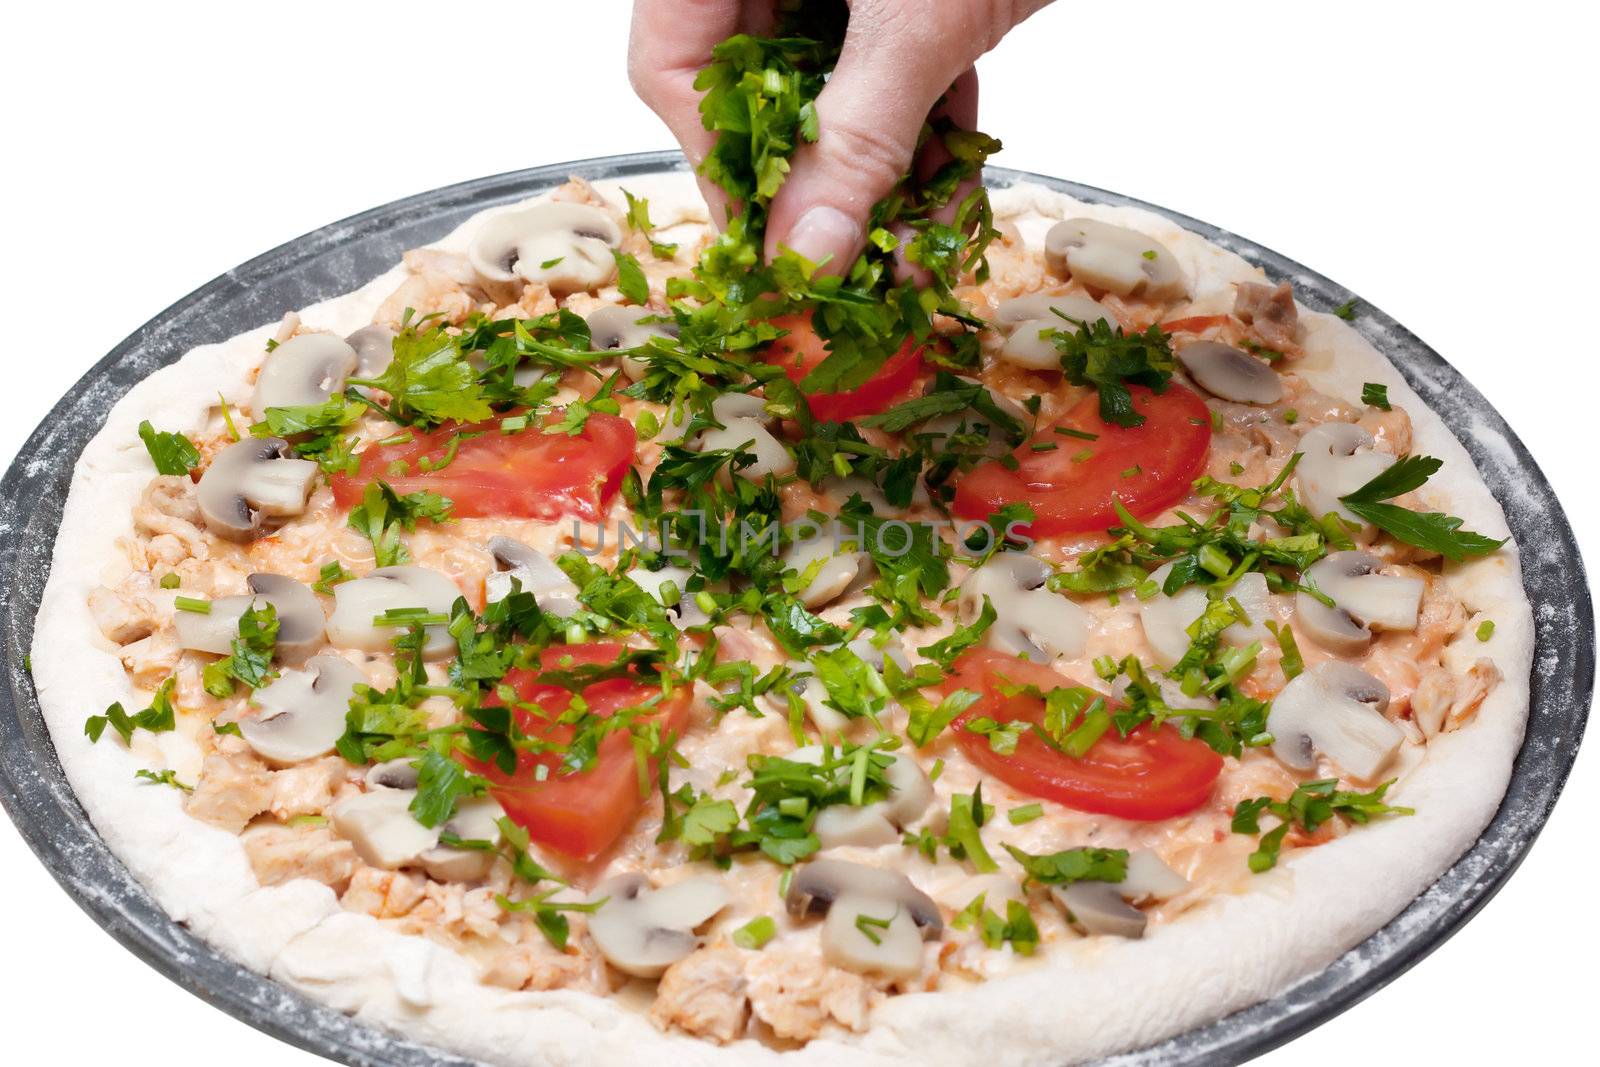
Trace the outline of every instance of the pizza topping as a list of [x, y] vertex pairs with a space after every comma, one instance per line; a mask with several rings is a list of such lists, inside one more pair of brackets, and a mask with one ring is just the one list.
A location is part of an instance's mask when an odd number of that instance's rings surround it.
[[[850, 846], [873, 846], [887, 844], [899, 839], [899, 832], [922, 815], [933, 798], [932, 785], [915, 760], [907, 754], [883, 753], [888, 761], [881, 769], [888, 791], [887, 798], [863, 804], [834, 804], [823, 807], [818, 811], [812, 828], [823, 849]], [[823, 746], [808, 746], [788, 755], [787, 760], [822, 765], [829, 755]]]
[[395, 331], [381, 324], [371, 324], [354, 331], [345, 338], [346, 343], [355, 350], [357, 358], [355, 377], [372, 378], [382, 375], [394, 360], [394, 345], [397, 335]]
[[1002, 303], [996, 308], [995, 322], [1009, 333], [1000, 351], [1000, 358], [1008, 363], [1029, 369], [1050, 370], [1060, 369], [1060, 354], [1055, 345], [1044, 333], [1051, 330], [1075, 331], [1086, 325], [1104, 321], [1113, 326], [1118, 325], [1116, 317], [1098, 302], [1083, 294], [1041, 294], [1013, 298]]
[[621, 244], [622, 230], [610, 214], [594, 206], [565, 202], [548, 202], [495, 214], [484, 223], [469, 246], [469, 259], [481, 278], [494, 283], [509, 283], [521, 279], [546, 285], [553, 292], [563, 293], [597, 289], [617, 273], [613, 250]]
[[[727, 453], [733, 457], [732, 469], [745, 479], [758, 480], [770, 475], [787, 475], [795, 470], [795, 459], [785, 447], [766, 427], [772, 420], [761, 399], [745, 394], [725, 394], [716, 398], [711, 407], [711, 416], [719, 425], [707, 429], [698, 435], [696, 446], [701, 453]], [[753, 456], [753, 462], [745, 462], [744, 455]]]
[[498, 535], [489, 539], [487, 547], [495, 561], [497, 569], [485, 578], [485, 600], [491, 603], [503, 600], [515, 590], [533, 595], [540, 610], [562, 618], [568, 617], [579, 609], [577, 585], [546, 555], [512, 538]]
[[247, 611], [269, 603], [275, 609], [277, 624], [276, 652], [280, 658], [291, 661], [304, 659], [322, 645], [325, 623], [320, 603], [310, 589], [293, 579], [271, 573], [258, 573], [249, 575], [245, 583], [252, 592], [210, 601], [206, 612], [180, 611], [173, 616], [179, 644], [185, 648], [228, 656], [239, 633], [239, 622]]
[[[1251, 572], [1238, 576], [1229, 586], [1218, 583], [1208, 587], [1187, 586], [1170, 595], [1160, 591], [1175, 566], [1168, 562], [1150, 573], [1149, 579], [1157, 591], [1139, 603], [1139, 616], [1144, 634], [1162, 665], [1170, 666], [1180, 661], [1205, 628], [1221, 623], [1220, 641], [1237, 649], [1269, 637], [1264, 624], [1269, 616], [1270, 599], [1267, 578], [1260, 572]], [[1227, 618], [1206, 618], [1226, 612]]]
[[421, 652], [428, 658], [440, 658], [456, 650], [456, 644], [446, 629], [453, 603], [462, 595], [453, 581], [437, 571], [417, 566], [381, 567], [365, 577], [344, 582], [334, 587], [335, 607], [327, 621], [328, 640], [339, 647], [373, 651], [389, 650], [396, 635], [411, 627], [422, 627], [425, 637]]
[[1209, 340], [1199, 340], [1178, 350], [1176, 357], [1193, 380], [1208, 392], [1223, 399], [1241, 403], [1264, 405], [1274, 404], [1283, 398], [1283, 387], [1279, 375], [1265, 362], [1232, 346]]
[[356, 685], [367, 683], [361, 671], [335, 655], [322, 655], [311, 658], [301, 670], [286, 670], [275, 681], [253, 692], [250, 702], [260, 709], [259, 714], [239, 720], [240, 735], [262, 757], [274, 763], [289, 764], [329, 754], [346, 727], [346, 716]]
[[415, 794], [408, 790], [382, 788], [349, 796], [328, 808], [328, 816], [334, 829], [351, 844], [366, 863], [387, 870], [395, 870], [412, 863], [437, 843], [440, 831], [436, 828], [425, 827], [412, 816], [411, 807]]
[[1384, 716], [1390, 700], [1389, 689], [1381, 680], [1345, 661], [1329, 661], [1311, 667], [1290, 681], [1273, 701], [1266, 725], [1273, 738], [1272, 751], [1286, 766], [1303, 771], [1313, 770], [1317, 754], [1326, 757], [1348, 774], [1364, 780], [1374, 779], [1395, 753], [1405, 737], [1399, 727]]
[[[680, 330], [676, 323], [647, 308], [631, 307], [620, 305], [604, 305], [591, 312], [586, 319], [590, 334], [590, 348], [595, 351], [629, 350], [644, 346], [653, 338], [676, 339]], [[638, 381], [646, 376], [648, 365], [632, 355], [623, 355], [619, 365], [630, 380]]]
[[1291, 287], [1286, 281], [1275, 286], [1256, 283], [1242, 283], [1237, 286], [1233, 314], [1241, 321], [1250, 326], [1265, 345], [1280, 352], [1293, 350], [1297, 342], [1298, 324], [1298, 312]]
[[209, 530], [225, 538], [246, 540], [258, 532], [264, 518], [282, 518], [302, 513], [319, 468], [314, 462], [291, 457], [289, 442], [280, 438], [251, 438], [229, 445], [216, 454], [200, 479], [196, 491], [196, 502]]
[[1342, 503], [1340, 498], [1355, 492], [1394, 464], [1397, 458], [1374, 450], [1374, 437], [1366, 429], [1353, 423], [1329, 422], [1312, 428], [1300, 439], [1299, 450], [1303, 454], [1295, 474], [1304, 501], [1317, 517], [1332, 513], [1351, 523], [1363, 523], [1362, 519]]
[[1124, 877], [1119, 881], [1077, 880], [1051, 886], [1051, 895], [1064, 910], [1071, 926], [1083, 935], [1105, 935], [1135, 939], [1144, 937], [1149, 918], [1134, 903], [1149, 900], [1165, 900], [1188, 889], [1188, 881], [1168, 867], [1156, 853], [1146, 850], [1135, 850], [1127, 854]]
[[1354, 653], [1365, 649], [1371, 641], [1373, 629], [1410, 630], [1416, 627], [1426, 583], [1423, 579], [1379, 574], [1383, 561], [1367, 551], [1345, 551], [1331, 554], [1305, 570], [1302, 581], [1306, 587], [1296, 594], [1296, 620], [1307, 635], [1322, 646], [1338, 653]]
[[985, 611], [992, 611], [992, 621], [983, 637], [988, 647], [1043, 663], [1058, 657], [1077, 657], [1085, 649], [1089, 633], [1085, 613], [1074, 603], [1045, 586], [1053, 571], [1042, 559], [1023, 553], [1008, 552], [997, 554], [973, 571], [962, 584], [958, 603], [959, 621], [967, 627], [977, 622]]
[[252, 408], [258, 418], [264, 418], [269, 408], [312, 407], [325, 403], [336, 392], [342, 389], [345, 379], [357, 370], [358, 353], [348, 342], [330, 334], [309, 333], [295, 336], [273, 348], [268, 354], [257, 379]]
[[1123, 297], [1138, 296], [1154, 301], [1167, 301], [1181, 298], [1189, 291], [1182, 269], [1173, 253], [1159, 242], [1132, 229], [1088, 218], [1073, 218], [1054, 224], [1046, 235], [1045, 256], [1051, 267], [1085, 284]]
[[851, 548], [839, 548], [833, 540], [820, 534], [795, 541], [781, 556], [785, 567], [796, 572], [795, 593], [806, 608], [817, 608], [839, 597], [857, 580], [869, 559], [867, 552]]
[[799, 919], [809, 915], [825, 915], [821, 941], [824, 959], [835, 966], [861, 973], [880, 973], [890, 977], [909, 977], [919, 972], [923, 965], [922, 942], [939, 940], [944, 925], [937, 903], [900, 873], [841, 860], [817, 859], [795, 869], [785, 899], [790, 916]]
[[717, 880], [707, 877], [694, 877], [654, 890], [644, 875], [631, 872], [608, 880], [596, 887], [591, 901], [600, 903], [589, 919], [589, 931], [602, 955], [614, 968], [636, 977], [652, 978], [660, 975], [671, 964], [689, 955], [701, 942], [695, 932], [728, 904], [728, 892]]

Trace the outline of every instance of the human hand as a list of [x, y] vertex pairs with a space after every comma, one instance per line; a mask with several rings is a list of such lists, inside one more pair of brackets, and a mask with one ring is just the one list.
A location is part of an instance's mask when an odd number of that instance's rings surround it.
[[[919, 134], [934, 105], [959, 128], [976, 128], [978, 94], [974, 63], [1010, 30], [1050, 0], [853, 0], [839, 64], [817, 100], [820, 134], [817, 142], [801, 144], [792, 159], [792, 171], [770, 206], [766, 239], [768, 259], [786, 246], [813, 261], [828, 258], [836, 270], [852, 262], [864, 243], [867, 213], [912, 166]], [[630, 41], [629, 75], [636, 92], [664, 121], [696, 167], [710, 151], [716, 136], [702, 126], [694, 80], [718, 42], [736, 33], [767, 34], [775, 21], [774, 0], [636, 0]], [[701, 187], [716, 219], [726, 210], [721, 190], [702, 180]], [[929, 157], [917, 161], [917, 170], [929, 172], [943, 160]]]

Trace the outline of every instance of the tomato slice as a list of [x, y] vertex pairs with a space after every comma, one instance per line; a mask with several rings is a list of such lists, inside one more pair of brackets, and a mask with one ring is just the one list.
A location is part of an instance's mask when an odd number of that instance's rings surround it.
[[1073, 683], [1047, 667], [989, 649], [974, 649], [959, 659], [946, 689], [965, 688], [979, 693], [981, 698], [951, 724], [965, 755], [988, 773], [1019, 790], [1081, 811], [1143, 821], [1159, 820], [1188, 813], [1205, 804], [1222, 769], [1223, 759], [1203, 742], [1184, 738], [1171, 726], [1139, 728], [1123, 738], [1112, 728], [1079, 759], [1061, 753], [1031, 731], [1021, 735], [1016, 748], [1010, 755], [994, 752], [986, 736], [964, 729], [967, 722], [982, 716], [998, 722], [1022, 721], [1042, 723], [1045, 710], [1044, 700], [1024, 694], [1007, 697], [1000, 687], [1033, 685], [1044, 691]]
[[[518, 517], [551, 520], [566, 514], [597, 522], [634, 458], [637, 439], [633, 424], [617, 416], [591, 413], [579, 434], [551, 433], [532, 428], [513, 434], [502, 433], [497, 422], [447, 427], [391, 445], [374, 445], [362, 453], [356, 473], [334, 475], [332, 483], [336, 503], [347, 508], [358, 504], [368, 483], [381, 478], [401, 495], [427, 489], [451, 499], [453, 517]], [[475, 433], [460, 440], [452, 459], [448, 450], [453, 437]], [[424, 459], [440, 469], [425, 469]]]
[[[957, 485], [952, 509], [962, 518], [984, 520], [1010, 502], [1030, 504], [1037, 518], [1018, 530], [1039, 537], [1096, 531], [1116, 524], [1113, 495], [1137, 518], [1152, 517], [1184, 498], [1204, 467], [1212, 430], [1209, 409], [1196, 393], [1173, 382], [1161, 395], [1141, 386], [1130, 386], [1134, 407], [1147, 421], [1132, 429], [1105, 422], [1098, 414], [1098, 396], [1092, 393], [1053, 424], [1045, 426], [1014, 452], [1015, 471], [994, 460], [974, 468]], [[1097, 435], [1093, 441], [1055, 432], [1056, 427]], [[1049, 443], [1054, 448], [1037, 452], [1032, 446]]]
[[[519, 752], [517, 771], [509, 775], [494, 765], [466, 758], [465, 763], [492, 782], [490, 792], [514, 822], [528, 830], [531, 839], [585, 861], [605, 851], [632, 826], [647, 798], [641, 791], [631, 735], [626, 729], [607, 734], [599, 744], [595, 763], [587, 769], [560, 774], [562, 752]], [[514, 668], [503, 681], [515, 689], [519, 702], [536, 704], [546, 715], [517, 708], [518, 723], [527, 735], [563, 745], [571, 741], [575, 728], [555, 721], [568, 707], [573, 696], [568, 689], [541, 681], [540, 671]], [[591, 712], [604, 718], [660, 695], [660, 688], [625, 676], [593, 683], [581, 693]], [[564, 669], [571, 665], [612, 663], [624, 648], [611, 642], [547, 648], [540, 657], [543, 669]], [[660, 722], [665, 733], [681, 733], [687, 724], [690, 691], [682, 686], [636, 722]], [[485, 705], [500, 706], [498, 695], [491, 695]], [[544, 780], [537, 779], [539, 766], [546, 768]]]
[[[924, 368], [922, 349], [909, 338], [864, 384], [848, 392], [806, 394], [813, 417], [821, 421], [840, 422], [881, 412], [907, 396]], [[807, 315], [796, 314], [775, 318], [771, 324], [790, 332], [772, 343], [762, 358], [769, 364], [781, 366], [789, 378], [798, 384], [829, 355], [822, 339], [816, 334]]]

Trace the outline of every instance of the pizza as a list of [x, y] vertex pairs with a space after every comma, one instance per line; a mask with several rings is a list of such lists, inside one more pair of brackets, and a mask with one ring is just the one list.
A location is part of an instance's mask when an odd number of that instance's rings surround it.
[[708, 78], [708, 123], [741, 94], [766, 94], [774, 127], [723, 134], [709, 167], [745, 213], [714, 229], [687, 173], [563, 187], [481, 213], [362, 288], [183, 357], [123, 397], [78, 462], [32, 647], [32, 673], [63, 767], [98, 831], [169, 913], [236, 960], [365, 1021], [496, 1063], [968, 1062], [975, 1048], [1004, 1063], [1074, 1062], [1147, 1044], [1268, 997], [1325, 965], [1401, 911], [1469, 846], [1497, 808], [1523, 735], [1533, 634], [1515, 543], [1465, 451], [1343, 309], [1320, 314], [1240, 257], [1146, 210], [1085, 202], [1028, 183], [989, 192], [974, 183], [991, 143], [942, 129], [952, 164], [876, 208], [870, 248], [844, 272], [758, 252], [770, 193], [748, 142], [793, 146], [821, 81], [815, 44], [740, 39], [720, 52]]

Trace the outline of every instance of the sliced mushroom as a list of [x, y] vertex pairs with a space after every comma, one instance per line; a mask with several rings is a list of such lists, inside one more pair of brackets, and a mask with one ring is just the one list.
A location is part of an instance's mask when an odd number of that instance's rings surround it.
[[1323, 755], [1352, 777], [1369, 780], [1375, 777], [1396, 753], [1403, 739], [1401, 729], [1383, 715], [1390, 701], [1389, 687], [1372, 675], [1344, 661], [1328, 661], [1309, 668], [1289, 682], [1273, 700], [1265, 726], [1274, 737], [1273, 752], [1282, 763], [1296, 770], [1308, 771], [1314, 769], [1317, 754]]
[[1087, 218], [1075, 218], [1056, 223], [1046, 234], [1046, 258], [1052, 268], [1090, 286], [1125, 297], [1138, 296], [1157, 301], [1173, 300], [1186, 295], [1187, 288], [1182, 269], [1172, 252], [1155, 239], [1131, 229]]
[[1156, 853], [1146, 850], [1136, 850], [1129, 853], [1124, 880], [1120, 882], [1083, 881], [1051, 887], [1051, 894], [1066, 913], [1069, 924], [1080, 933], [1087, 935], [1107, 935], [1135, 939], [1143, 937], [1147, 926], [1147, 917], [1133, 902], [1167, 899], [1186, 890], [1190, 882], [1170, 868]]
[[1304, 581], [1335, 601], [1332, 608], [1304, 590], [1296, 594], [1296, 618], [1304, 632], [1321, 646], [1340, 653], [1354, 653], [1369, 645], [1373, 630], [1415, 630], [1426, 585], [1425, 580], [1377, 573], [1385, 563], [1375, 555], [1363, 551], [1334, 552], [1305, 570]]
[[[1206, 612], [1209, 597], [1204, 587], [1186, 586], [1171, 597], [1160, 591], [1138, 604], [1141, 626], [1158, 662], [1165, 666], [1173, 665], [1186, 653], [1191, 643], [1188, 627]], [[1246, 614], [1248, 622], [1235, 622], [1222, 632], [1221, 641], [1235, 647], [1244, 647], [1252, 642], [1270, 640], [1271, 636], [1264, 624], [1269, 615], [1271, 600], [1265, 576], [1257, 572], [1250, 572], [1240, 577], [1227, 591], [1226, 595], [1236, 601]], [[1165, 580], [1173, 565], [1165, 564], [1151, 573], [1150, 578], [1159, 587]]]
[[485, 578], [485, 601], [492, 603], [502, 600], [511, 593], [514, 579], [522, 592], [532, 594], [540, 610], [560, 618], [567, 618], [579, 610], [578, 587], [548, 556], [517, 540], [499, 535], [490, 538], [488, 548], [496, 563], [498, 569]]
[[937, 904], [900, 873], [824, 857], [795, 868], [786, 897], [786, 907], [792, 917], [826, 914], [821, 939], [824, 958], [831, 964], [854, 971], [906, 978], [919, 972], [922, 966], [921, 942], [939, 940], [944, 926]]
[[1373, 451], [1374, 439], [1367, 430], [1353, 423], [1333, 422], [1316, 426], [1301, 437], [1297, 450], [1303, 454], [1295, 473], [1304, 503], [1319, 517], [1331, 512], [1352, 523], [1362, 524], [1362, 520], [1340, 502], [1341, 497], [1351, 494], [1396, 462], [1395, 456]]
[[995, 322], [1007, 331], [1007, 338], [998, 354], [1003, 361], [1029, 369], [1060, 370], [1060, 354], [1053, 342], [1042, 337], [1042, 331], [1051, 329], [1076, 334], [1081, 328], [1078, 323], [1090, 325], [1101, 319], [1116, 327], [1118, 319], [1098, 302], [1082, 294], [1053, 294], [1035, 293], [1002, 302], [996, 309]]
[[544, 284], [555, 294], [596, 289], [611, 279], [616, 269], [612, 250], [620, 245], [622, 232], [610, 214], [598, 207], [566, 202], [548, 202], [498, 214], [485, 221], [469, 245], [469, 258], [476, 272], [488, 282], [509, 283], [521, 279]]
[[[915, 760], [908, 753], [886, 752], [891, 761], [883, 771], [891, 792], [885, 799], [859, 806], [841, 804], [825, 807], [817, 813], [813, 827], [823, 849], [849, 846], [874, 847], [899, 840], [901, 831], [924, 813], [933, 797], [932, 784]], [[825, 754], [823, 746], [814, 745], [798, 749], [787, 757], [791, 761], [820, 765]]]
[[369, 788], [383, 788], [407, 790], [415, 790], [419, 783], [419, 774], [412, 758], [404, 757], [373, 765], [363, 778]]
[[361, 328], [348, 335], [345, 340], [356, 352], [357, 360], [355, 377], [374, 378], [384, 373], [393, 361], [393, 345], [397, 335], [395, 331], [381, 324], [372, 324]]
[[1204, 389], [1217, 397], [1234, 402], [1264, 405], [1278, 402], [1284, 396], [1281, 378], [1266, 362], [1232, 346], [1209, 340], [1198, 340], [1177, 351], [1177, 358], [1191, 378]]
[[[664, 605], [668, 614], [674, 617], [681, 626], [690, 627], [701, 625], [709, 621], [709, 615], [697, 604], [695, 595], [687, 591], [689, 581], [696, 573], [683, 567], [667, 566], [653, 571], [639, 566], [625, 573], [627, 577], [647, 593], [651, 598]], [[670, 605], [666, 604], [663, 589], [669, 581], [677, 589], [677, 599]]]
[[[376, 625], [374, 620], [391, 610], [421, 609], [431, 614], [448, 616], [455, 601], [461, 594], [454, 582], [440, 572], [417, 566], [395, 566], [377, 569], [367, 577], [340, 583], [334, 587], [335, 607], [327, 622], [328, 639], [337, 646], [368, 651], [388, 651], [402, 628]], [[444, 624], [427, 625], [423, 655], [427, 658], [437, 658], [454, 652], [455, 643]]]
[[328, 400], [358, 367], [358, 353], [348, 342], [330, 334], [313, 333], [298, 335], [276, 346], [267, 356], [258, 376], [251, 407], [258, 419], [263, 418], [268, 408], [321, 405]]
[[[421, 867], [435, 880], [450, 882], [467, 882], [479, 880], [487, 876], [495, 858], [495, 853], [479, 848], [453, 847], [442, 842], [418, 856]], [[504, 810], [498, 802], [488, 796], [458, 800], [454, 815], [441, 826], [441, 837], [448, 835], [463, 842], [487, 842], [493, 845], [498, 844], [501, 834], [497, 821], [505, 816]]]
[[1144, 913], [1124, 899], [1115, 883], [1095, 881], [1080, 881], [1051, 887], [1050, 893], [1065, 912], [1069, 925], [1086, 936], [1101, 935], [1138, 939], [1144, 936], [1148, 920]]
[[695, 447], [700, 451], [712, 451], [736, 448], [753, 454], [756, 458], [754, 463], [737, 471], [741, 476], [755, 481], [769, 474], [783, 476], [793, 472], [796, 466], [794, 458], [777, 438], [766, 428], [772, 417], [766, 413], [764, 399], [746, 394], [730, 393], [720, 396], [712, 403], [712, 416], [721, 424], [720, 428], [712, 427], [699, 434]]
[[[628, 350], [641, 347], [655, 337], [675, 339], [680, 335], [677, 324], [669, 319], [665, 321], [650, 321], [663, 317], [651, 309], [618, 305], [604, 305], [591, 312], [586, 320], [590, 330], [590, 349], [596, 351]], [[622, 371], [632, 382], [641, 379], [649, 368], [646, 363], [630, 355], [621, 358]]]
[[360, 670], [336, 655], [323, 655], [310, 658], [304, 669], [284, 671], [275, 681], [251, 694], [250, 702], [260, 709], [259, 715], [238, 720], [241, 737], [263, 758], [276, 763], [288, 764], [329, 754], [345, 729], [346, 717], [356, 685], [368, 681]]
[[221, 536], [241, 540], [250, 538], [260, 527], [264, 517], [288, 517], [302, 512], [319, 468], [313, 461], [292, 458], [289, 443], [281, 438], [249, 438], [227, 446], [216, 454], [202, 476], [196, 490], [196, 500], [209, 530]]
[[592, 899], [605, 901], [589, 918], [589, 931], [604, 958], [618, 970], [641, 978], [658, 977], [668, 966], [692, 953], [701, 941], [694, 931], [726, 906], [729, 894], [719, 881], [708, 877], [695, 877], [657, 889], [650, 889], [644, 874], [628, 873], [607, 880], [597, 887]]
[[999, 552], [971, 573], [961, 585], [957, 611], [962, 624], [970, 624], [980, 616], [985, 596], [993, 606], [997, 617], [984, 636], [989, 647], [1044, 663], [1060, 656], [1071, 657], [1079, 655], [1087, 645], [1088, 631], [1085, 614], [1073, 601], [1044, 587], [1052, 568], [1039, 558], [1020, 552]]
[[180, 647], [222, 655], [230, 654], [234, 640], [239, 636], [239, 621], [247, 610], [269, 604], [274, 608], [279, 626], [275, 653], [280, 660], [297, 662], [318, 648], [323, 641], [325, 621], [320, 603], [314, 593], [302, 583], [285, 576], [262, 572], [249, 575], [246, 581], [251, 593], [211, 600], [208, 613], [177, 611], [173, 618]]
[[413, 862], [438, 843], [439, 830], [423, 827], [408, 810], [416, 794], [413, 790], [383, 788], [350, 796], [334, 804], [328, 812], [332, 826], [339, 835], [350, 841], [359, 856], [370, 865], [393, 871]]
[[797, 540], [784, 550], [781, 558], [785, 567], [809, 578], [805, 585], [796, 592], [804, 607], [811, 608], [821, 607], [843, 594], [860, 575], [870, 558], [867, 552], [857, 549], [840, 547], [835, 540], [819, 534], [814, 537], [807, 537]]

